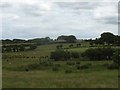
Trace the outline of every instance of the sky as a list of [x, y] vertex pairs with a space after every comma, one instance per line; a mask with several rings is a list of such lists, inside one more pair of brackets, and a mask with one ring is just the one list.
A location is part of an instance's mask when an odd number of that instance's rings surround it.
[[80, 39], [91, 38], [96, 38], [100, 37], [100, 34], [104, 32], [111, 32], [117, 35], [118, 33], [118, 0], [83, 0], [34, 0], [1, 0], [0, 3], [0, 22], [1, 20], [0, 29], [0, 38], [3, 39], [12, 39], [16, 38], [23, 39], [40, 38], [45, 37], [49, 37], [54, 39], [61, 35], [74, 35], [78, 38]]

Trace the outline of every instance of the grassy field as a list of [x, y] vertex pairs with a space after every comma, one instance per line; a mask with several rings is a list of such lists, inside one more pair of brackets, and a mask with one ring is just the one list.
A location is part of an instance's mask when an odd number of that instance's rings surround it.
[[[73, 59], [69, 62], [75, 63], [79, 61], [80, 61], [80, 65], [84, 65], [89, 64], [89, 68], [85, 69], [79, 69], [75, 68], [78, 66], [76, 64], [72, 65], [68, 65], [67, 62], [69, 61], [51, 61], [54, 65], [59, 64], [60, 66], [58, 70], [57, 71], [53, 71], [53, 66], [44, 66], [42, 69], [40, 68], [27, 71], [25, 70], [28, 65], [39, 63], [40, 61], [39, 57], [44, 56], [50, 56], [50, 52], [54, 51], [56, 48], [56, 44], [53, 44], [49, 45], [43, 45], [39, 46], [36, 50], [32, 51], [28, 51], [13, 53], [3, 53], [3, 56], [10, 56], [8, 57], [17, 56], [23, 55], [26, 56], [30, 57], [28, 58], [9, 58], [3, 59], [3, 63], [2, 61], [3, 67], [3, 88], [117, 88], [118, 86], [118, 71], [116, 70], [108, 70], [106, 66], [108, 64], [112, 63], [112, 61], [81, 61], [78, 59]], [[86, 47], [82, 47], [84, 48], [72, 48], [68, 50], [74, 51], [83, 52], [89, 48]], [[63, 44], [64, 48], [66, 48], [70, 45], [68, 44]], [[66, 70], [69, 69], [72, 71], [70, 73], [66, 73]], [[49, 58], [44, 59], [47, 60], [49, 60]], [[36, 58], [31, 58], [31, 57], [35, 57]]]

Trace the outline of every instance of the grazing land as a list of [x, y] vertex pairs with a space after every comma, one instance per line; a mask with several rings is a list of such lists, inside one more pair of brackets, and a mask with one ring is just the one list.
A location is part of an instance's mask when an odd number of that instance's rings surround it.
[[[99, 61], [81, 60], [84, 58], [73, 58], [69, 60], [65, 61], [63, 60], [59, 61], [55, 61], [51, 59], [50, 58], [50, 53], [56, 50], [56, 46], [59, 44], [50, 44], [48, 45], [42, 45], [38, 46], [35, 50], [27, 51], [15, 52], [3, 53], [3, 57], [5, 57], [7, 58], [3, 58], [2, 62], [3, 74], [3, 88], [117, 88], [118, 86], [118, 70], [109, 70], [106, 66], [110, 64], [114, 62], [112, 61], [107, 60]], [[66, 49], [69, 51], [74, 51], [79, 52], [81, 53], [86, 51], [86, 50], [90, 47], [86, 45], [86, 47], [81, 47], [76, 48], [74, 47]], [[70, 47], [69, 46], [70, 44], [68, 43], [64, 44], [62, 44], [64, 48]]]

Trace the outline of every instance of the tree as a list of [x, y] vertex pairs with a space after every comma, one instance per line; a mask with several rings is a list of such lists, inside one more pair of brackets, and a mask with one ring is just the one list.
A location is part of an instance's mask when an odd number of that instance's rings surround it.
[[91, 40], [90, 45], [91, 46], [93, 46], [93, 42]]
[[75, 43], [77, 39], [76, 38], [74, 35], [66, 36], [62, 36], [64, 35], [60, 36], [56, 39], [59, 40], [64, 40], [68, 43]]
[[50, 43], [50, 42], [53, 40], [48, 37], [44, 37], [46, 38], [37, 38], [26, 41], [29, 43], [33, 43], [38, 45], [42, 45]]
[[2, 40], [2, 44], [11, 44], [12, 42], [12, 40], [8, 39], [4, 40]]
[[69, 46], [70, 48], [73, 47], [73, 44], [70, 44]]
[[82, 55], [87, 57], [91, 60], [112, 60], [112, 58], [114, 51], [112, 48], [95, 48], [93, 49], [89, 49], [85, 51]]
[[56, 60], [54, 61], [62, 60], [66, 60], [70, 59], [70, 52], [66, 51], [59, 49], [61, 50], [57, 50], [53, 52], [51, 52], [50, 58]]
[[80, 56], [78, 52], [71, 52], [71, 57], [74, 58], [79, 58]]
[[81, 43], [76, 44], [77, 47], [80, 47], [81, 45]]
[[17, 39], [13, 39], [12, 42], [15, 43], [23, 43], [27, 40]]
[[58, 49], [62, 49], [63, 45], [61, 44], [59, 45], [57, 45], [56, 48]]
[[120, 66], [120, 49], [116, 50], [116, 51], [113, 56], [113, 58], [114, 62]]
[[25, 49], [25, 48], [22, 44], [19, 49], [20, 51], [24, 51]]
[[5, 51], [8, 52], [12, 51], [11, 50], [11, 47], [9, 46], [7, 46]]
[[101, 38], [99, 39], [103, 40], [101, 41], [108, 44], [109, 45], [114, 43], [115, 39], [115, 35], [109, 32], [104, 32], [106, 33], [101, 34]]
[[99, 38], [96, 38], [94, 42], [95, 45], [101, 44], [105, 43]]
[[30, 45], [30, 50], [34, 50], [38, 47], [34, 44]]

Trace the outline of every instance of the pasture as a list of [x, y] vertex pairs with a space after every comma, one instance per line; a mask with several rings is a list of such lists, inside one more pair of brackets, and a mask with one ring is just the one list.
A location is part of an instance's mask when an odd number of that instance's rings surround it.
[[[117, 88], [118, 86], [118, 70], [111, 70], [107, 69], [107, 65], [112, 63], [112, 61], [86, 61], [79, 59], [72, 59], [69, 61], [58, 61], [50, 60], [50, 53], [56, 49], [56, 45], [58, 44], [52, 44], [48, 45], [44, 45], [38, 46], [38, 48], [32, 51], [17, 52], [3, 53], [2, 68], [3, 72], [2, 74], [3, 84], [3, 88]], [[73, 48], [67, 49], [70, 51], [72, 51], [83, 52], [89, 48], [88, 46], [86, 47]], [[68, 48], [69, 46], [69, 44], [62, 44], [64, 48]], [[45, 64], [43, 64], [44, 60], [45, 62]], [[41, 65], [41, 61], [43, 61]], [[86, 66], [87, 64], [87, 68]]]

